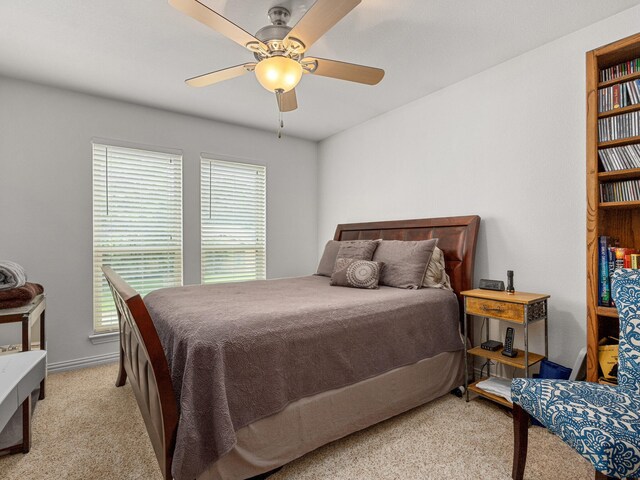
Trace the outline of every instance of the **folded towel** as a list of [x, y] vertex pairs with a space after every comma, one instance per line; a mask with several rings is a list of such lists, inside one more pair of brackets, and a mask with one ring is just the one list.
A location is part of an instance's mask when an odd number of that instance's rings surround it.
[[507, 379], [493, 376], [483, 381], [477, 383], [476, 386], [481, 389], [499, 396], [504, 398], [510, 402], [512, 401], [511, 394], [511, 379]]
[[0, 309], [15, 308], [28, 304], [38, 295], [44, 293], [44, 288], [39, 284], [26, 282], [23, 286], [7, 290], [0, 290]]
[[0, 261], [0, 291], [24, 286], [26, 282], [27, 278], [23, 267], [14, 262], [8, 261]]

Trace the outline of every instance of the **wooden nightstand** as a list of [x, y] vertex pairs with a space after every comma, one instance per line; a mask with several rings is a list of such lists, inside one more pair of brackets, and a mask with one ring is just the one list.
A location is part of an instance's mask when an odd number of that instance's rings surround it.
[[[496, 351], [483, 350], [480, 346], [473, 347], [466, 351], [465, 358], [465, 372], [468, 372], [469, 356], [479, 356], [503, 364], [524, 370], [525, 376], [529, 378], [529, 371], [531, 367], [548, 356], [548, 344], [547, 299], [551, 296], [544, 294], [517, 292], [511, 294], [501, 291], [475, 289], [461, 292], [464, 299], [464, 335], [467, 339], [469, 317], [492, 318], [499, 320], [522, 325], [524, 329], [524, 350], [519, 350], [517, 356], [513, 358], [502, 355], [502, 348]], [[528, 328], [530, 324], [544, 320], [545, 336], [545, 350], [544, 355], [530, 352], [528, 345]], [[469, 401], [469, 390], [493, 401], [511, 408], [512, 403], [503, 398], [478, 388], [477, 383], [486, 379], [485, 377], [468, 385], [468, 375], [465, 375], [466, 400]], [[487, 336], [485, 340], [489, 340], [487, 327]]]

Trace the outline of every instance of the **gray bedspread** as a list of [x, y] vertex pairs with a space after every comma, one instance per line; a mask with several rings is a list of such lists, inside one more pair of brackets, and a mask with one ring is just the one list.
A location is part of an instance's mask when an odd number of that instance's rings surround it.
[[173, 464], [173, 475], [176, 480], [191, 480], [235, 446], [235, 431], [257, 420], [281, 411], [290, 403], [303, 397], [348, 385], [443, 352], [461, 350], [463, 346], [458, 327], [458, 304], [453, 292], [437, 289], [406, 290], [387, 287], [371, 290], [329, 286], [329, 278], [317, 276], [228, 284], [191, 286], [158, 290], [147, 295], [144, 300], [157, 329], [167, 357], [180, 414]]

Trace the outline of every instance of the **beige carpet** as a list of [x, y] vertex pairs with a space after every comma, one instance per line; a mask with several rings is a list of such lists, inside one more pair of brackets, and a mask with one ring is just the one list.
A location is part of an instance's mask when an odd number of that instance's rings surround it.
[[[510, 479], [512, 452], [512, 421], [500, 408], [480, 399], [468, 403], [448, 394], [443, 398], [321, 448], [287, 465], [270, 479]], [[160, 480], [161, 476], [138, 409], [129, 386], [117, 389], [114, 385], [117, 369], [114, 364], [100, 367], [49, 375], [47, 399], [38, 403], [34, 418], [33, 446], [29, 454], [0, 457], [0, 476], [3, 480], [24, 479], [133, 479]], [[542, 428], [530, 428], [529, 457], [525, 479], [591, 479], [593, 475], [590, 465], [558, 439]]]

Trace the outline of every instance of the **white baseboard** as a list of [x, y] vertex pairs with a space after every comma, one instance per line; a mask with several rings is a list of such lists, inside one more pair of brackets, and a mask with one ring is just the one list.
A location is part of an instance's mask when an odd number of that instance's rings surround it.
[[110, 353], [77, 359], [58, 362], [49, 363], [47, 369], [49, 373], [59, 372], [95, 366], [115, 362], [119, 360], [119, 352]]

